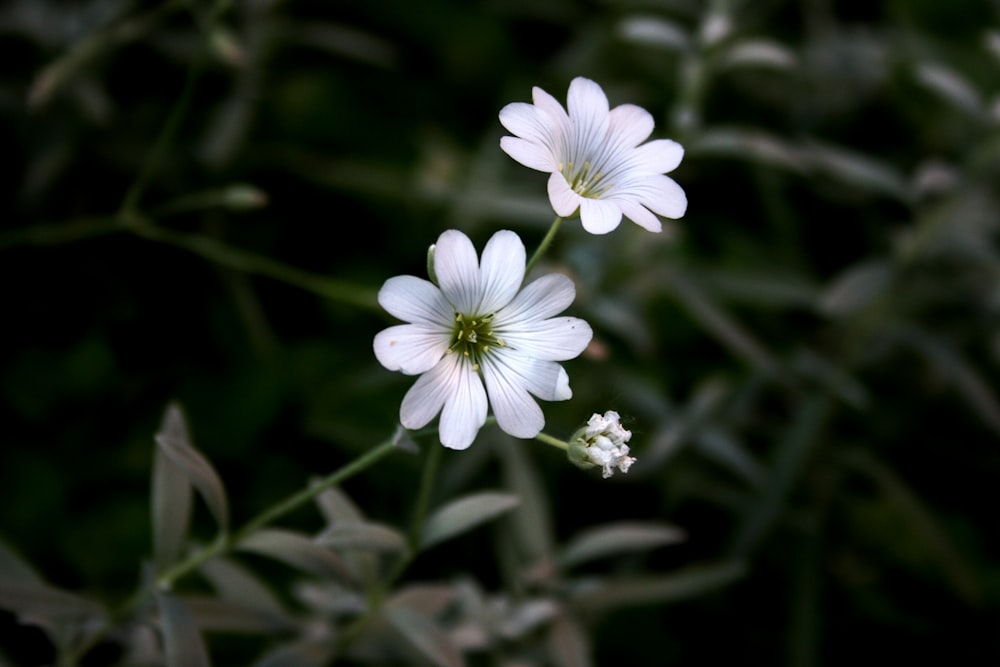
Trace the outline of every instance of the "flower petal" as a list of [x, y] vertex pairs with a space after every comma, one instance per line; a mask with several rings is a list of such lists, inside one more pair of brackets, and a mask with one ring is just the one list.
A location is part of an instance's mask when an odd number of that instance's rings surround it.
[[595, 136], [602, 139], [606, 134], [609, 120], [609, 105], [608, 100], [601, 86], [592, 80], [582, 77], [575, 77], [570, 84], [567, 99], [567, 105], [570, 119], [575, 125], [580, 137], [586, 137]]
[[548, 193], [550, 201], [556, 214], [562, 217], [569, 217], [578, 209], [581, 198], [570, 187], [568, 183], [562, 174], [558, 172], [553, 172], [550, 176], [548, 182]]
[[407, 429], [417, 429], [425, 426], [438, 415], [447, 400], [455, 390], [458, 383], [458, 357], [454, 355], [447, 355], [429, 371], [420, 376], [403, 398], [400, 408], [400, 421]]
[[540, 384], [532, 378], [524, 378], [523, 373], [531, 374], [527, 367], [536, 362], [508, 352], [504, 354], [495, 354], [484, 360], [482, 364], [483, 375], [492, 408], [498, 424], [503, 431], [513, 436], [521, 438], [531, 438], [538, 434], [544, 426], [544, 416], [541, 409], [526, 389], [529, 383]]
[[494, 329], [502, 336], [521, 327], [524, 322], [542, 320], [556, 315], [571, 305], [575, 297], [575, 286], [572, 280], [563, 274], [554, 273], [545, 275], [531, 282], [513, 299], [509, 305], [497, 312], [494, 321]]
[[630, 104], [623, 104], [609, 111], [609, 143], [619, 150], [634, 148], [649, 137], [653, 130], [655, 124], [652, 115], [644, 109], [638, 106]]
[[523, 243], [517, 234], [508, 230], [500, 230], [493, 235], [487, 243], [482, 254], [480, 271], [481, 275], [481, 298], [476, 315], [493, 313], [509, 303], [516, 296], [524, 278], [526, 259], [526, 253]]
[[655, 213], [673, 219], [681, 218], [687, 210], [687, 200], [685, 192], [673, 179], [661, 174], [655, 174], [646, 177], [639, 183], [629, 189], [638, 201]]
[[592, 339], [593, 331], [586, 321], [573, 317], [559, 317], [528, 323], [515, 331], [502, 336], [507, 347], [534, 358], [547, 361], [562, 361], [575, 358], [583, 351]]
[[480, 297], [480, 273], [477, 253], [470, 239], [463, 232], [451, 229], [441, 234], [435, 247], [434, 258], [434, 268], [441, 290], [454, 309], [463, 313], [472, 313], [478, 305]]
[[442, 410], [439, 426], [439, 437], [443, 446], [453, 449], [466, 449], [472, 443], [486, 419], [488, 411], [487, 395], [479, 375], [474, 371], [468, 361], [459, 359], [459, 371], [455, 374], [456, 383]]
[[551, 150], [542, 144], [532, 142], [528, 140], [509, 136], [503, 136], [500, 141], [500, 148], [516, 161], [525, 166], [539, 171], [548, 172], [556, 171], [556, 161]]
[[582, 198], [580, 205], [580, 216], [582, 225], [586, 231], [596, 235], [609, 233], [619, 226], [622, 215], [622, 210], [614, 201], [586, 198]]
[[631, 199], [620, 199], [616, 198], [615, 200], [622, 210], [624, 216], [631, 220], [636, 224], [651, 232], [658, 233], [662, 231], [662, 222], [651, 212], [646, 208], [637, 202]]
[[408, 375], [424, 373], [434, 367], [447, 351], [450, 331], [438, 327], [419, 324], [404, 324], [390, 327], [380, 332], [375, 336], [373, 346], [376, 357], [381, 364], [389, 370], [398, 370]]
[[449, 322], [453, 316], [452, 310], [440, 289], [429, 281], [413, 276], [402, 275], [388, 279], [383, 285], [378, 294], [378, 302], [388, 312], [395, 317], [407, 322], [429, 324], [438, 324]]
[[632, 157], [635, 167], [658, 174], [671, 172], [678, 167], [684, 155], [684, 148], [675, 141], [667, 139], [658, 139], [646, 143], [636, 148]]
[[548, 116], [552, 120], [554, 129], [563, 128], [564, 131], [569, 126], [569, 117], [565, 108], [551, 95], [537, 86], [532, 88], [532, 97], [534, 105]]
[[499, 119], [501, 123], [511, 134], [537, 144], [547, 145], [551, 141], [554, 122], [552, 118], [532, 104], [520, 102], [514, 102], [503, 107], [499, 113]]

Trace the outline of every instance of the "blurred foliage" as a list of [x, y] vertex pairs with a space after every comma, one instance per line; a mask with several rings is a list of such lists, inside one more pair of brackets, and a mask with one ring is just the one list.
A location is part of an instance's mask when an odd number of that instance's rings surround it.
[[[154, 466], [169, 500], [192, 484], [190, 535], [208, 544], [223, 508], [234, 527], [391, 437], [408, 379], [378, 366], [371, 338], [388, 321], [372, 296], [385, 278], [424, 273], [425, 250], [442, 230], [457, 226], [481, 244], [498, 227], [514, 229], [532, 249], [552, 219], [542, 177], [500, 152], [497, 110], [540, 86], [561, 100], [573, 75], [601, 82], [613, 104], [641, 104], [658, 120], [654, 136], [676, 138], [688, 151], [674, 177], [689, 195], [688, 214], [654, 237], [627, 222], [611, 235], [593, 238], [569, 221], [539, 269], [567, 272], [579, 285], [573, 311], [593, 324], [596, 341], [583, 358], [567, 363], [575, 398], [546, 406], [547, 432], [566, 438], [594, 412], [615, 409], [626, 418], [637, 464], [609, 481], [579, 470], [541, 442], [516, 442], [488, 427], [468, 452], [439, 451], [439, 479], [424, 508], [448, 541], [404, 559], [399, 579], [382, 578], [413, 516], [422, 468], [437, 446], [432, 436], [416, 437], [421, 455], [400, 451], [327, 493], [315, 512], [295, 512], [255, 539], [253, 551], [215, 560], [153, 601], [172, 664], [255, 664], [684, 665], [997, 664], [1000, 660], [1000, 538], [993, 513], [1000, 504], [1000, 253], [1000, 4], [993, 1], [669, 0], [410, 2], [11, 0], [0, 9], [0, 131], [7, 164], [0, 241], [5, 343], [0, 354], [0, 489], [0, 664], [42, 666], [63, 659], [150, 577], [146, 562], [176, 558], [177, 543], [153, 545], [153, 532], [185, 528], [150, 508]], [[96, 637], [80, 665], [163, 664], [153, 626], [125, 618], [121, 631]], [[186, 435], [166, 455], [153, 441], [172, 400], [187, 413]], [[365, 627], [350, 623], [376, 600], [380, 615]], [[381, 581], [394, 585], [377, 599], [358, 595]], [[359, 577], [348, 586], [329, 572]]]

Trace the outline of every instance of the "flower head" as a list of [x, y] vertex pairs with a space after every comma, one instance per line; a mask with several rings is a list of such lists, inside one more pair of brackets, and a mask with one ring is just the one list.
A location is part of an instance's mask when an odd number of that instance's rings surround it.
[[588, 79], [579, 76], [570, 83], [567, 101], [568, 111], [553, 97], [538, 87], [533, 87], [533, 104], [517, 102], [506, 105], [498, 114], [501, 124], [514, 135], [502, 137], [500, 147], [516, 161], [530, 168], [549, 173], [548, 192], [553, 209], [559, 216], [566, 217], [579, 210], [582, 226], [592, 234], [606, 234], [618, 226], [623, 215], [648, 231], [659, 232], [663, 227], [657, 215], [675, 219], [682, 217], [687, 207], [686, 195], [679, 185], [665, 174], [678, 166], [685, 152], [675, 140], [659, 139], [642, 144], [654, 130], [654, 120], [650, 114], [638, 106], [626, 104], [610, 109], [608, 100], [600, 85]]
[[569, 444], [568, 455], [571, 461], [580, 467], [587, 468], [597, 465], [603, 467], [603, 478], [608, 478], [613, 474], [615, 466], [624, 474], [635, 461], [629, 454], [627, 443], [631, 437], [631, 432], [621, 426], [619, 413], [612, 411], [607, 411], [602, 415], [594, 413], [586, 425], [574, 434]]
[[572, 304], [576, 288], [567, 276], [549, 273], [520, 289], [525, 273], [525, 248], [517, 234], [505, 230], [495, 233], [485, 246], [480, 260], [470, 239], [458, 230], [442, 232], [432, 251], [432, 273], [437, 284], [411, 275], [389, 278], [378, 293], [379, 303], [392, 315], [406, 322], [383, 330], [374, 338], [374, 352], [379, 362], [388, 369], [420, 376], [406, 394], [400, 408], [400, 422], [410, 430], [424, 427], [440, 413], [439, 432], [442, 445], [460, 450], [469, 446], [485, 422], [490, 405], [501, 429], [514, 437], [532, 438], [544, 427], [544, 415], [532, 396], [548, 401], [565, 400], [572, 396], [567, 374], [558, 361], [570, 360], [580, 354], [590, 341], [593, 332], [587, 322], [575, 317], [554, 317]]

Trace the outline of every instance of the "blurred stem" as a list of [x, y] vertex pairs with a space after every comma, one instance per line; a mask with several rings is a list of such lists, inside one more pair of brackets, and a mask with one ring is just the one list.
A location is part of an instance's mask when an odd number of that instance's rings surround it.
[[423, 531], [423, 526], [429, 506], [435, 478], [440, 465], [443, 447], [431, 443], [421, 477], [420, 485], [409, 535], [411, 550], [415, 551], [419, 546]]
[[[279, 518], [306, 504], [327, 489], [366, 469], [396, 449], [397, 438], [393, 435], [373, 449], [326, 477], [314, 482], [304, 489], [290, 496], [267, 509], [246, 523], [241, 529], [229, 534], [222, 533], [209, 545], [194, 553], [159, 576], [152, 585], [168, 590], [180, 579], [187, 575], [212, 558], [230, 552], [242, 540]], [[138, 609], [153, 592], [151, 588], [144, 588], [137, 591], [114, 611], [100, 628], [96, 629], [71, 651], [60, 657], [59, 667], [73, 667], [79, 664], [88, 652], [114, 631], [116, 627]]]
[[370, 593], [367, 609], [343, 630], [337, 640], [338, 647], [342, 648], [359, 636], [380, 611], [385, 597], [412, 562], [419, 552], [424, 524], [430, 503], [431, 496], [444, 447], [432, 442], [429, 448], [424, 464], [408, 538], [407, 548], [394, 563], [391, 570], [375, 589]]
[[[184, 87], [172, 109], [153, 146], [142, 165], [135, 180], [125, 195], [119, 209], [120, 214], [126, 215], [136, 211], [146, 188], [158, 168], [191, 104], [197, 84], [209, 55], [209, 40], [215, 24], [230, 5], [230, 0], [217, 0], [207, 14], [201, 27], [203, 31], [200, 47], [188, 72]], [[200, 16], [195, 14], [196, 22]]]
[[97, 218], [86, 218], [59, 225], [43, 225], [12, 230], [4, 233], [0, 234], [0, 249], [25, 245], [53, 245], [72, 242], [92, 237], [115, 233], [122, 231], [122, 225], [116, 217], [99, 217]]
[[248, 273], [270, 277], [315, 293], [332, 300], [378, 312], [376, 291], [365, 287], [320, 276], [280, 263], [265, 257], [229, 246], [209, 237], [172, 231], [156, 225], [146, 218], [136, 215], [127, 217], [127, 229], [146, 239], [180, 247], [219, 264]]
[[541, 432], [535, 436], [535, 439], [565, 451], [569, 449], [569, 444], [562, 440]]
[[240, 529], [229, 535], [221, 535], [208, 546], [192, 554], [184, 560], [160, 575], [155, 583], [163, 589], [170, 589], [176, 580], [188, 574], [213, 557], [224, 554], [234, 548], [241, 541], [277, 519], [308, 503], [325, 490], [341, 483], [345, 480], [369, 467], [396, 449], [396, 437], [391, 437], [373, 449], [324, 478], [319, 480], [267, 509], [249, 521]]
[[525, 276], [528, 275], [535, 264], [546, 251], [551, 244], [561, 225], [563, 217], [556, 217], [545, 236], [526, 265], [525, 270]]

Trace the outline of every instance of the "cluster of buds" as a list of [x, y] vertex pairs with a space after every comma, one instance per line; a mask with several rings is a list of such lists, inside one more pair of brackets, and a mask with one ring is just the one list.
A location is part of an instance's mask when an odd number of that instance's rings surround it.
[[626, 473], [631, 465], [635, 462], [635, 458], [630, 456], [627, 443], [631, 437], [631, 432], [622, 427], [619, 414], [614, 411], [607, 411], [602, 415], [594, 413], [585, 426], [577, 431], [570, 440], [567, 452], [570, 461], [581, 468], [589, 468], [595, 466], [602, 466], [604, 479], [613, 475], [616, 466], [621, 473]]

